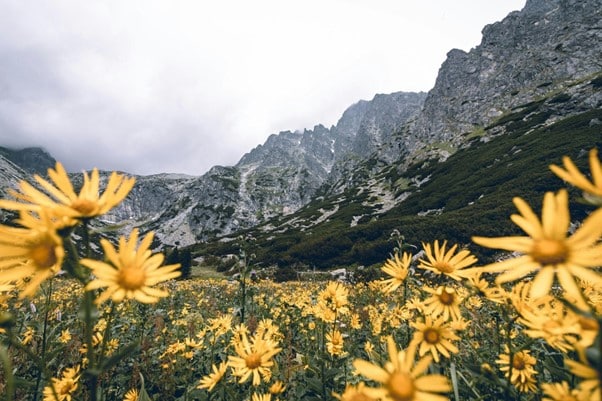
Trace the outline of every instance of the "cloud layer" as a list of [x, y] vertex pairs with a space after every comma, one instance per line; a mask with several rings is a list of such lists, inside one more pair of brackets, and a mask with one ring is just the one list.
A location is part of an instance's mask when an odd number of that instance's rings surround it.
[[308, 0], [301, 2], [270, 0], [228, 0], [217, 2], [177, 0], [168, 2], [156, 0], [83, 2], [74, 0], [25, 2], [11, 0], [0, 3], [0, 147], [42, 146], [73, 171], [96, 167], [139, 174], [170, 172], [200, 175], [214, 165], [234, 165], [245, 152], [281, 130], [311, 128], [316, 124], [333, 125], [346, 108], [360, 99], [370, 99], [377, 93], [430, 90], [447, 52], [452, 48], [470, 49], [479, 43], [482, 26], [500, 20], [511, 11], [522, 8], [524, 0], [483, 2], [479, 0], [406, 2], [397, 0]]

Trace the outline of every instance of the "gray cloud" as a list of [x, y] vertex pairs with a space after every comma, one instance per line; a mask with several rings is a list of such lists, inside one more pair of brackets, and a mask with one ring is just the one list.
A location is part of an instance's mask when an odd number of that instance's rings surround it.
[[156, 0], [124, 2], [116, 0], [85, 2], [70, 0], [62, 2], [0, 2], [0, 147], [42, 146], [73, 171], [96, 167], [139, 174], [176, 172], [200, 175], [214, 165], [231, 165], [252, 148], [280, 130], [311, 128], [316, 124], [333, 125], [346, 107], [358, 100], [372, 98], [376, 93], [427, 90], [434, 84], [437, 70], [452, 46], [467, 49], [479, 43], [481, 27], [504, 17], [509, 11], [523, 7], [524, 0], [483, 2], [479, 0], [407, 2], [388, 0], [365, 2], [357, 0], [310, 0], [292, 3], [273, 0], [208, 2], [186, 1], [173, 3]]

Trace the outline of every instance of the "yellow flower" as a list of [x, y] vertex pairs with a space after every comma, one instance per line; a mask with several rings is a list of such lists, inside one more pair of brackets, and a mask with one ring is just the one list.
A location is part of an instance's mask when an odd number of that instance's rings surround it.
[[255, 336], [259, 336], [265, 339], [269, 339], [277, 341], [283, 338], [282, 334], [279, 327], [275, 324], [272, 319], [262, 319], [259, 323], [255, 332]]
[[334, 311], [339, 311], [344, 308], [345, 308], [348, 303], [347, 297], [348, 295], [348, 289], [342, 284], [338, 282], [329, 282], [326, 288], [320, 293], [319, 298], [320, 302], [326, 307]]
[[439, 401], [448, 400], [448, 398], [435, 393], [445, 393], [450, 391], [451, 387], [446, 377], [442, 375], [425, 375], [431, 361], [431, 357], [424, 357], [414, 364], [414, 359], [416, 350], [414, 346], [410, 346], [406, 351], [398, 351], [392, 337], [387, 337], [389, 359], [382, 368], [364, 360], [357, 359], [352, 363], [357, 372], [371, 380], [380, 383], [381, 387], [373, 388], [365, 387], [362, 394], [373, 399], [380, 399], [384, 401]]
[[351, 385], [347, 385], [344, 391], [341, 395], [334, 393], [333, 394], [334, 397], [341, 401], [376, 401], [376, 399], [369, 396], [365, 393], [366, 388], [365, 383], [361, 382], [357, 386]]
[[224, 314], [214, 318], [209, 319], [209, 326], [210, 330], [214, 332], [214, 339], [221, 336], [225, 334], [232, 329], [232, 324], [233, 316], [228, 314]]
[[225, 362], [221, 362], [217, 367], [214, 363], [212, 366], [212, 373], [209, 374], [200, 379], [200, 384], [196, 387], [202, 389], [206, 389], [211, 392], [215, 386], [223, 377], [227, 369], [228, 364]]
[[62, 164], [57, 161], [55, 169], [48, 169], [48, 174], [52, 183], [35, 174], [34, 179], [47, 193], [41, 191], [24, 181], [19, 184], [20, 192], [10, 191], [13, 196], [23, 202], [0, 200], [0, 207], [13, 210], [32, 211], [38, 212], [43, 208], [51, 210], [58, 216], [66, 216], [76, 218], [90, 218], [104, 214], [123, 200], [131, 190], [135, 182], [135, 178], [128, 178], [115, 172], [111, 174], [103, 194], [99, 195], [100, 180], [98, 169], [94, 168], [90, 176], [83, 172], [84, 183], [77, 195]]
[[27, 345], [31, 343], [33, 341], [35, 333], [36, 333], [34, 328], [30, 327], [29, 326], [23, 335], [23, 340], [22, 338], [21, 342], [23, 345]]
[[357, 330], [361, 329], [362, 328], [362, 324], [360, 316], [356, 313], [355, 313], [351, 315], [350, 325], [352, 329]]
[[29, 279], [20, 295], [21, 298], [33, 295], [39, 287], [43, 281], [59, 272], [62, 265], [65, 254], [62, 240], [56, 232], [53, 223], [45, 212], [41, 212], [40, 217], [32, 216], [22, 212], [22, 218], [18, 221], [24, 227], [12, 227], [0, 225], [0, 282], [6, 283]]
[[506, 303], [507, 298], [507, 294], [502, 288], [498, 286], [494, 287], [490, 287], [489, 282], [481, 277], [482, 272], [481, 272], [480, 268], [473, 268], [466, 271], [467, 275], [467, 279], [469, 286], [476, 290], [479, 294], [483, 296], [489, 300], [493, 302], [501, 304]]
[[411, 262], [412, 255], [406, 252], [404, 252], [401, 257], [396, 253], [393, 259], [387, 260], [381, 269], [385, 273], [392, 277], [383, 281], [382, 282], [383, 287], [382, 290], [386, 293], [390, 293], [396, 290], [404, 281], [406, 279]]
[[70, 332], [69, 329], [65, 329], [63, 330], [62, 330], [61, 334], [59, 337], [59, 341], [64, 344], [69, 342], [70, 341], [72, 337]]
[[593, 212], [570, 238], [566, 236], [570, 221], [568, 206], [568, 194], [566, 190], [562, 190], [556, 195], [549, 191], [544, 197], [541, 222], [526, 202], [520, 198], [514, 198], [514, 203], [521, 214], [511, 216], [513, 222], [526, 232], [529, 236], [489, 238], [473, 237], [473, 241], [482, 246], [520, 252], [523, 256], [491, 264], [481, 269], [485, 272], [505, 272], [497, 277], [496, 283], [513, 281], [528, 275], [534, 271], [538, 271], [531, 287], [530, 294], [532, 298], [538, 298], [549, 293], [555, 277], [570, 297], [574, 298], [579, 308], [586, 309], [587, 305], [576, 282], [574, 277], [597, 284], [602, 283], [602, 276], [592, 270], [600, 265], [602, 257], [602, 245], [598, 241], [602, 232], [602, 209]]
[[477, 310], [481, 308], [483, 304], [481, 299], [479, 296], [473, 295], [468, 298], [465, 305], [468, 309], [475, 310]]
[[588, 400], [585, 397], [586, 394], [575, 389], [570, 389], [568, 382], [564, 381], [561, 383], [545, 383], [541, 384], [541, 388], [543, 392], [547, 397], [543, 397], [543, 401], [584, 401]]
[[181, 272], [177, 270], [180, 265], [176, 264], [159, 267], [163, 262], [164, 258], [162, 254], [151, 255], [149, 248], [153, 239], [153, 232], [149, 233], [142, 241], [137, 250], [135, 249], [138, 238], [138, 229], [133, 229], [129, 241], [123, 235], [119, 241], [119, 251], [117, 251], [109, 241], [102, 239], [101, 243], [106, 257], [110, 264], [90, 259], [82, 259], [81, 264], [91, 269], [96, 278], [86, 285], [86, 291], [105, 287], [109, 287], [95, 300], [99, 304], [110, 298], [120, 303], [123, 299], [134, 299], [143, 303], [155, 303], [162, 297], [168, 296], [168, 292], [150, 287], [161, 282], [180, 276]]
[[542, 305], [530, 305], [524, 308], [520, 312], [521, 316], [517, 321], [525, 326], [524, 333], [533, 338], [542, 338], [552, 347], [562, 352], [566, 353], [573, 349], [573, 345], [576, 341], [582, 330], [579, 316], [567, 308], [561, 302], [552, 302], [548, 299], [545, 300], [549, 302], [540, 302]]
[[461, 280], [463, 276], [460, 270], [464, 269], [477, 262], [477, 258], [471, 254], [469, 250], [462, 250], [456, 254], [457, 246], [456, 244], [446, 251], [447, 240], [440, 246], [438, 240], [435, 241], [432, 249], [430, 244], [426, 243], [422, 243], [427, 259], [420, 259], [418, 267], [422, 268], [437, 274], [443, 274], [455, 280]]
[[275, 395], [279, 394], [284, 392], [286, 387], [283, 383], [282, 381], [276, 381], [270, 386], [269, 391], [270, 394]]
[[371, 360], [374, 354], [374, 346], [368, 339], [364, 344], [364, 350], [368, 355], [370, 358]]
[[[79, 377], [79, 365], [73, 368], [69, 368], [65, 369], [60, 379], [52, 378], [52, 386], [46, 386], [43, 391], [44, 401], [71, 401], [73, 393], [77, 390]], [[53, 387], [56, 392], [56, 398], [54, 394]]]
[[252, 401], [271, 401], [271, 394], [267, 393], [268, 394], [263, 394], [253, 393], [251, 400]]
[[332, 355], [343, 355], [343, 336], [339, 330], [335, 330], [331, 333], [327, 333], [325, 337], [326, 337], [326, 341], [327, 351]]
[[260, 384], [262, 379], [267, 382], [271, 376], [271, 368], [274, 364], [272, 357], [282, 350], [272, 341], [258, 337], [254, 337], [250, 342], [246, 334], [243, 333], [240, 341], [235, 343], [234, 345], [237, 356], [228, 356], [228, 365], [233, 368], [233, 375], [240, 378], [238, 383], [244, 383], [253, 375], [252, 385], [256, 386]]
[[[572, 374], [582, 379], [578, 386], [578, 390], [583, 393], [586, 400], [593, 401], [601, 401], [601, 393], [600, 384], [597, 371], [586, 363], [565, 359], [565, 362]], [[583, 353], [579, 353], [581, 358], [585, 361], [585, 356]]]
[[124, 397], [123, 401], [138, 401], [139, 397], [139, 393], [138, 390], [134, 389], [130, 389], [124, 396]]
[[510, 377], [510, 381], [520, 392], [531, 392], [537, 390], [534, 377], [537, 373], [534, 367], [536, 363], [536, 359], [530, 355], [530, 350], [523, 350], [516, 352], [512, 355], [512, 362], [510, 362], [510, 354], [506, 348], [506, 353], [499, 355], [499, 359], [495, 361], [500, 367], [506, 378]]
[[430, 315], [433, 317], [442, 316], [444, 320], [450, 320], [450, 316], [452, 320], [457, 320], [461, 319], [461, 314], [459, 306], [462, 300], [462, 299], [453, 287], [440, 286], [436, 289], [432, 289], [427, 287], [422, 288], [426, 292], [432, 294], [431, 296], [423, 301], [423, 311], [424, 315]]
[[594, 148], [590, 150], [589, 155], [590, 170], [592, 177], [592, 181], [590, 181], [582, 174], [569, 157], [565, 156], [562, 158], [565, 169], [555, 165], [550, 165], [550, 169], [558, 176], [565, 181], [583, 190], [584, 192], [584, 198], [593, 204], [598, 205], [602, 205], [602, 167], [599, 159], [598, 158], [598, 150]]
[[460, 339], [442, 317], [434, 321], [430, 316], [426, 316], [424, 322], [413, 322], [409, 325], [416, 329], [413, 336], [412, 341], [419, 351], [419, 356], [423, 356], [429, 351], [432, 355], [436, 363], [439, 362], [439, 353], [450, 359], [450, 353], [459, 353], [458, 349], [452, 342]]

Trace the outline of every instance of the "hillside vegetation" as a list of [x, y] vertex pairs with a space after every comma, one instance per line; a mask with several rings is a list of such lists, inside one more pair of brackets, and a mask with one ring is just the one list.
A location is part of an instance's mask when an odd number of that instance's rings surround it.
[[[391, 236], [395, 229], [404, 237], [407, 244], [419, 247], [421, 242], [446, 239], [452, 243], [467, 244], [483, 261], [492, 258], [492, 254], [470, 244], [471, 235], [495, 236], [516, 233], [516, 228], [510, 221], [509, 216], [516, 211], [511, 199], [518, 195], [538, 209], [544, 191], [563, 187], [563, 183], [549, 171], [548, 164], [559, 164], [563, 155], [569, 155], [581, 168], [587, 164], [586, 150], [602, 145], [601, 126], [602, 110], [598, 109], [567, 118], [546, 126], [541, 124], [548, 118], [547, 112], [539, 110], [539, 104], [535, 102], [502, 117], [483, 131], [488, 131], [497, 126], [504, 126], [507, 132], [484, 142], [475, 134], [466, 148], [460, 149], [443, 162], [432, 160], [419, 162], [399, 174], [393, 165], [388, 170], [388, 180], [401, 183], [399, 192], [406, 191], [410, 193], [404, 201], [387, 212], [375, 217], [359, 219], [358, 224], [351, 227], [352, 217], [367, 214], [371, 209], [363, 204], [368, 194], [346, 193], [333, 198], [314, 201], [294, 215], [300, 219], [318, 215], [317, 210], [334, 210], [334, 204], [339, 208], [326, 221], [305, 230], [287, 230], [281, 233], [265, 231], [260, 228], [239, 233], [251, 240], [249, 245], [256, 256], [256, 263], [264, 266], [277, 265], [281, 267], [294, 265], [322, 269], [353, 265], [370, 265], [383, 262], [396, 245]], [[195, 251], [199, 254], [237, 254], [240, 244], [236, 241], [196, 245]], [[582, 217], [589, 210], [584, 206], [574, 212], [574, 219]], [[346, 203], [337, 203], [337, 199], [346, 198]], [[277, 226], [278, 221], [267, 223]]]

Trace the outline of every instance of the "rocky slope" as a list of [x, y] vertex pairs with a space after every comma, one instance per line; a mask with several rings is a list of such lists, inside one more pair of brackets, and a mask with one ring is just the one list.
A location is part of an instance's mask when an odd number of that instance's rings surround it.
[[[463, 135], [481, 129], [516, 107], [536, 100], [551, 93], [564, 91], [568, 83], [586, 79], [602, 70], [602, 2], [595, 0], [529, 0], [521, 11], [513, 12], [501, 21], [485, 26], [481, 44], [467, 53], [457, 49], [451, 50], [440, 69], [434, 88], [429, 92], [422, 112], [410, 130], [410, 135], [404, 136], [404, 145], [412, 154], [436, 141], [443, 141], [455, 148], [462, 145], [464, 141]], [[600, 92], [589, 97], [572, 99], [576, 112], [600, 106]]]
[[327, 128], [319, 124], [313, 128], [295, 132], [287, 131], [272, 135], [265, 142], [244, 155], [235, 166], [227, 167], [217, 166], [201, 177], [177, 177], [166, 175], [139, 177], [136, 188], [123, 204], [105, 217], [111, 222], [128, 221], [127, 226], [139, 226], [144, 230], [155, 230], [159, 239], [166, 245], [186, 245], [215, 238], [257, 225], [271, 218], [292, 213], [311, 201], [322, 186], [330, 179], [344, 175], [345, 171], [351, 169], [368, 154], [375, 152], [388, 140], [393, 132], [418, 114], [427, 94], [405, 93], [400, 92], [387, 95], [376, 95], [372, 101], [361, 101], [348, 108], [334, 127]]

